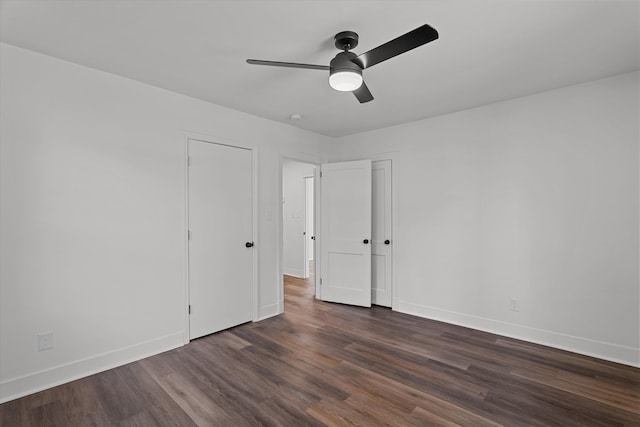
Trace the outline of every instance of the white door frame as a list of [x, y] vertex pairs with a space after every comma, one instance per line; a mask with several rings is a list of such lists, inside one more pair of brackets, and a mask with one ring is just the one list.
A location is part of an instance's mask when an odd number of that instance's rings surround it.
[[[314, 155], [305, 153], [285, 153], [281, 152], [279, 156], [278, 194], [276, 234], [277, 238], [277, 249], [276, 254], [278, 267], [277, 268], [277, 301], [278, 307], [277, 311], [279, 314], [284, 312], [284, 284], [283, 280], [284, 268], [284, 257], [283, 226], [284, 222], [282, 201], [283, 197], [283, 165], [285, 160], [290, 160], [314, 165], [317, 170], [322, 162], [320, 158]], [[314, 252], [316, 272], [320, 261], [319, 258], [318, 249], [320, 244], [318, 240], [318, 217], [314, 215], [316, 239]], [[317, 201], [318, 180], [314, 180], [314, 202]], [[314, 277], [314, 283], [317, 290], [319, 282], [317, 273]], [[317, 211], [316, 202], [313, 207]]]
[[[309, 217], [310, 213], [308, 208], [309, 196], [309, 192], [307, 191], [307, 187], [308, 179], [312, 179], [313, 188], [315, 189], [315, 182], [313, 176], [303, 176], [304, 188], [304, 198], [305, 202], [304, 219], [305, 226], [304, 235], [305, 236], [304, 243], [304, 256], [303, 275], [305, 279], [308, 279], [310, 275], [309, 266], [309, 250], [310, 242], [312, 235], [308, 227], [310, 222]], [[312, 205], [314, 211], [315, 209], [315, 191], [311, 190], [311, 194], [314, 198]], [[311, 222], [315, 223], [315, 211], [311, 215], [313, 219]]]
[[184, 132], [183, 137], [183, 151], [184, 203], [183, 219], [184, 265], [183, 320], [183, 344], [190, 343], [189, 300], [190, 281], [189, 276], [189, 244], [188, 240], [189, 222], [189, 187], [188, 150], [189, 140], [193, 140], [251, 150], [252, 155], [252, 240], [255, 245], [252, 252], [253, 258], [252, 296], [253, 316], [253, 322], [258, 321], [259, 311], [258, 276], [258, 267], [260, 243], [257, 239], [258, 231], [258, 146], [232, 141], [219, 137], [191, 132]]

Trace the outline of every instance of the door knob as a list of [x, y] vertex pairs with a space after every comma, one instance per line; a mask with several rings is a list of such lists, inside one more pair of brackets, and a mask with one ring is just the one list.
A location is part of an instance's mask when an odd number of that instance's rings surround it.
[[245, 245], [245, 247], [250, 248], [254, 246], [254, 243], [252, 242], [246, 242]]
[[315, 236], [311, 236], [311, 240], [315, 240]]
[[368, 244], [369, 242], [369, 240], [368, 239], [364, 239], [363, 242], [364, 244]]
[[390, 243], [390, 239], [389, 241], [388, 239], [384, 241], [385, 246], [386, 245], [389, 245]]

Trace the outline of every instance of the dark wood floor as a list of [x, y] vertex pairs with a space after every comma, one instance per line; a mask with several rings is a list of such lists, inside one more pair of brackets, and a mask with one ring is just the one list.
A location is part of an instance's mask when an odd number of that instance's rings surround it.
[[302, 279], [285, 278], [285, 314], [257, 323], [247, 324], [190, 342], [187, 346], [0, 405], [1, 426], [135, 426], [354, 425], [414, 425], [517, 426], [521, 425], [592, 426], [640, 425], [640, 370], [499, 336], [397, 313], [385, 308], [366, 309], [314, 301], [312, 286]]

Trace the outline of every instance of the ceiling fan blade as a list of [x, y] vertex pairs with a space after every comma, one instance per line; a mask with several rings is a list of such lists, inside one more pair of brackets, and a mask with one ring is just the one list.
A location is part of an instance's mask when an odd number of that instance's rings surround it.
[[363, 80], [361, 85], [358, 89], [354, 90], [353, 93], [360, 103], [364, 103], [374, 100], [373, 96], [366, 85]]
[[439, 37], [438, 32], [433, 28], [426, 24], [420, 27], [379, 46], [352, 59], [353, 62], [365, 69], [432, 41]]
[[272, 66], [293, 68], [308, 69], [320, 70], [329, 71], [331, 67], [327, 66], [308, 64], [287, 62], [270, 61], [250, 59], [247, 59], [246, 62], [250, 64], [257, 65], [261, 65]]

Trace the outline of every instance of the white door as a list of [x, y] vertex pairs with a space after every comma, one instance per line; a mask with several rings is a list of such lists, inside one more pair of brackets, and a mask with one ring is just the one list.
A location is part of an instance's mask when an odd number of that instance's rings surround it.
[[320, 190], [321, 194], [321, 273], [320, 296], [321, 300], [369, 307], [371, 304], [371, 204], [372, 190], [371, 186], [372, 174], [370, 160], [325, 164], [321, 166]]
[[252, 178], [252, 150], [194, 140], [189, 140], [188, 147], [190, 164], [188, 173], [189, 235], [189, 279], [190, 335], [192, 339], [228, 328], [252, 320], [253, 305]]
[[372, 304], [390, 307], [392, 306], [392, 249], [393, 241], [391, 231], [392, 227], [391, 180], [391, 160], [373, 161], [372, 166], [372, 249]]

